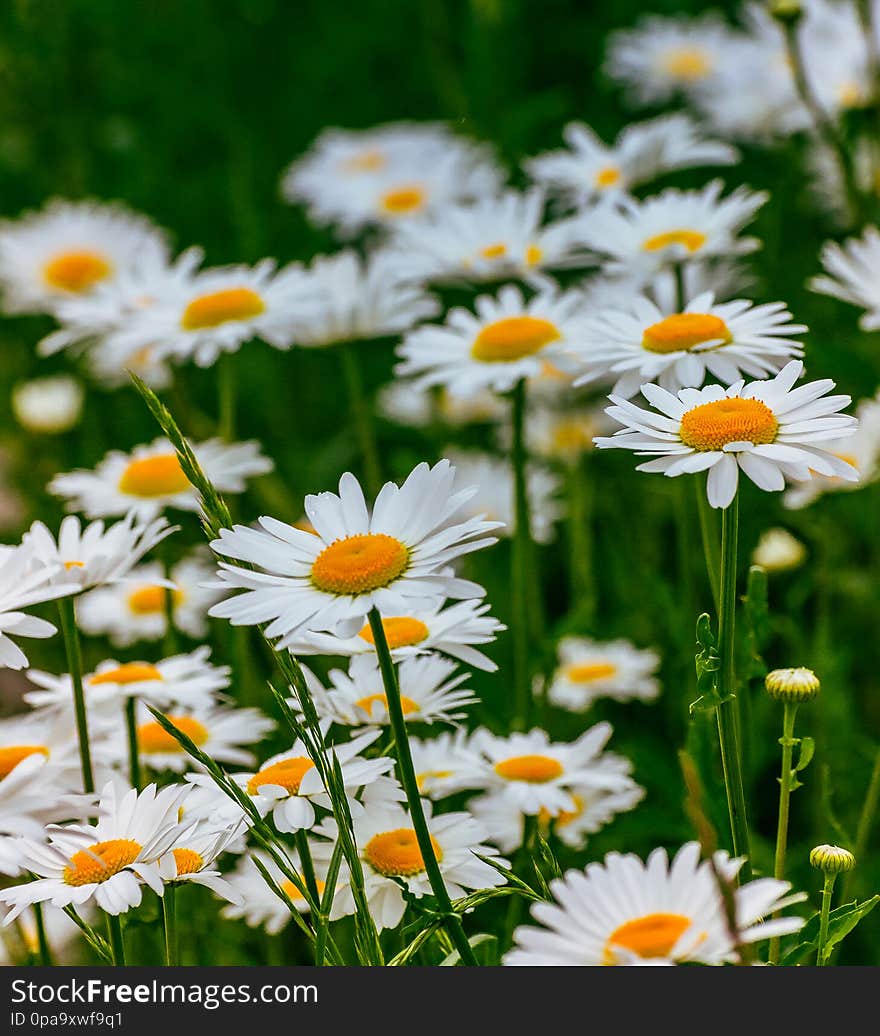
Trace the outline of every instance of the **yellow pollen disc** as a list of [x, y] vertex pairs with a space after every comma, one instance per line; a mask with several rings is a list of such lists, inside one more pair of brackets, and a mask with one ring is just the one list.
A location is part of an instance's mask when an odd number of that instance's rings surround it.
[[160, 671], [151, 664], [143, 662], [130, 662], [113, 669], [104, 671], [90, 677], [88, 682], [92, 685], [111, 684], [128, 684], [146, 681], [160, 681], [164, 679]]
[[[148, 722], [137, 727], [137, 740], [140, 751], [146, 754], [155, 753], [180, 753], [184, 750], [178, 741], [168, 733], [156, 722]], [[175, 728], [188, 737], [198, 746], [205, 744], [209, 737], [209, 731], [202, 723], [192, 717], [167, 715], [167, 718]]]
[[172, 853], [176, 862], [178, 876], [195, 873], [202, 869], [204, 862], [202, 856], [194, 850], [183, 848], [174, 848]]
[[539, 823], [545, 828], [549, 828], [550, 824], [554, 824], [558, 827], [565, 826], [581, 816], [584, 810], [585, 804], [584, 800], [578, 795], [572, 795], [576, 808], [572, 811], [562, 811], [557, 815], [552, 815], [546, 808], [542, 808], [539, 812], [538, 817]]
[[24, 759], [36, 754], [41, 754], [46, 758], [50, 757], [48, 747], [41, 745], [0, 746], [0, 779], [5, 778]]
[[697, 251], [706, 243], [707, 237], [704, 233], [695, 230], [679, 229], [661, 233], [648, 238], [642, 245], [643, 250], [651, 252], [661, 250], [674, 245], [681, 245], [689, 252], [693, 253]]
[[613, 677], [617, 672], [618, 667], [614, 664], [609, 662], [595, 662], [591, 663], [581, 663], [570, 665], [566, 672], [568, 679], [575, 683], [588, 683]]
[[603, 188], [616, 185], [621, 179], [621, 174], [619, 169], [615, 167], [606, 167], [598, 171], [595, 177], [595, 186]]
[[118, 485], [119, 492], [142, 498], [152, 498], [175, 495], [190, 489], [190, 484], [180, 465], [176, 454], [170, 453], [141, 458], [130, 462], [121, 475]]
[[545, 783], [562, 775], [564, 771], [562, 764], [554, 758], [535, 754], [512, 757], [497, 763], [494, 768], [498, 775], [507, 780], [525, 781], [531, 783]]
[[[305, 901], [305, 897], [297, 886], [290, 880], [286, 880], [280, 883], [280, 887], [291, 901], [296, 901], [298, 900]], [[325, 882], [316, 878], [316, 887], [319, 894], [322, 896], [325, 888]]]
[[561, 337], [559, 330], [550, 321], [525, 315], [505, 318], [488, 325], [479, 332], [471, 348], [471, 357], [482, 362], [511, 362], [536, 354], [547, 345]]
[[838, 92], [838, 103], [843, 108], [851, 108], [860, 106], [863, 102], [864, 98], [864, 94], [858, 83], [852, 82], [847, 82], [840, 85]]
[[614, 964], [617, 960], [616, 948], [622, 948], [644, 958], [665, 957], [669, 955], [682, 935], [691, 926], [691, 920], [683, 915], [667, 913], [654, 913], [629, 921], [617, 928], [608, 938], [603, 955], [606, 964]]
[[[374, 871], [386, 877], [410, 877], [425, 871], [424, 862], [414, 829], [401, 828], [372, 836], [364, 849], [364, 858]], [[442, 852], [437, 842], [431, 836], [431, 843], [438, 862], [442, 859]]]
[[394, 537], [379, 533], [353, 535], [334, 541], [318, 555], [312, 566], [311, 581], [316, 588], [328, 593], [342, 595], [355, 595], [371, 591], [387, 586], [403, 574], [409, 563], [409, 552], [406, 546]]
[[[356, 705], [365, 710], [371, 717], [374, 703], [381, 703], [387, 709], [387, 698], [385, 694], [380, 693], [364, 697], [356, 701]], [[401, 710], [405, 716], [413, 713], [419, 711], [419, 705], [411, 699], [405, 696], [401, 695]]]
[[77, 250], [59, 254], [46, 263], [43, 271], [44, 279], [51, 287], [72, 293], [85, 293], [112, 273], [112, 265], [107, 259], [98, 253], [86, 250]]
[[241, 287], [225, 289], [198, 297], [189, 302], [181, 318], [181, 328], [190, 331], [217, 327], [229, 321], [246, 321], [263, 313], [266, 308], [265, 302], [258, 293], [248, 288]]
[[708, 56], [705, 52], [695, 48], [678, 48], [668, 52], [663, 59], [663, 66], [669, 74], [679, 79], [690, 81], [701, 79], [708, 75], [711, 70], [711, 63]]
[[504, 257], [507, 252], [507, 247], [503, 242], [481, 248], [479, 254], [482, 258], [490, 260]]
[[[389, 648], [393, 650], [401, 647], [418, 645], [429, 636], [429, 630], [425, 623], [412, 617], [401, 616], [383, 618], [382, 622]], [[371, 644], [375, 643], [370, 625], [365, 625], [359, 634], [362, 639]]]
[[532, 244], [532, 245], [527, 246], [525, 253], [525, 261], [527, 265], [532, 266], [537, 265], [543, 258], [544, 254], [543, 249], [536, 245]]
[[162, 586], [152, 585], [145, 585], [134, 590], [128, 596], [127, 601], [130, 611], [138, 615], [143, 615], [163, 613], [165, 608], [165, 598], [167, 593], [171, 593], [174, 606], [178, 605], [183, 597], [182, 591], [178, 589], [171, 591]]
[[72, 560], [64, 562], [64, 569], [69, 570], [76, 568], [83, 568], [85, 564], [81, 561]]
[[722, 450], [727, 444], [737, 442], [749, 442], [756, 445], [772, 443], [776, 437], [779, 426], [774, 414], [766, 404], [759, 400], [734, 397], [703, 404], [687, 412], [682, 416], [679, 435], [683, 443], [698, 451], [711, 451]]
[[80, 850], [73, 854], [68, 865], [63, 872], [63, 880], [70, 886], [81, 886], [105, 881], [135, 861], [143, 848], [140, 844], [130, 839], [114, 839], [103, 842], [98, 842], [86, 849]]
[[595, 427], [588, 421], [574, 419], [560, 421], [555, 427], [552, 434], [552, 442], [554, 450], [562, 453], [591, 449]]
[[642, 341], [642, 347], [651, 352], [663, 354], [687, 350], [712, 340], [719, 345], [729, 344], [732, 340], [732, 335], [725, 322], [713, 314], [688, 313], [673, 314], [645, 329]]
[[314, 767], [313, 761], [306, 757], [292, 757], [272, 764], [259, 771], [248, 780], [247, 790], [250, 795], [257, 795], [261, 787], [265, 785], [271, 785], [283, 787], [292, 795], [298, 794], [301, 782], [306, 773]]
[[343, 169], [348, 172], [353, 173], [362, 173], [375, 172], [380, 170], [385, 167], [386, 161], [385, 157], [379, 150], [370, 150], [350, 157], [343, 162]]
[[383, 211], [391, 215], [404, 215], [416, 212], [424, 207], [426, 200], [425, 192], [421, 187], [413, 185], [399, 188], [385, 193], [380, 200], [380, 206]]
[[417, 786], [421, 791], [425, 783], [428, 779], [444, 779], [453, 776], [453, 771], [435, 770], [429, 770], [417, 775], [416, 780]]

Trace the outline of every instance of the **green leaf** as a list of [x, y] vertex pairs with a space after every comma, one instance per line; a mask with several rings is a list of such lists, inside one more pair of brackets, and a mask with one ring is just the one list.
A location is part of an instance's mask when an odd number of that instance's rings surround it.
[[798, 772], [803, 770], [808, 766], [814, 755], [815, 749], [815, 742], [813, 738], [809, 737], [803, 737], [800, 741], [798, 760], [794, 768], [794, 772]]
[[[825, 947], [825, 960], [832, 951], [880, 901], [880, 895], [876, 895], [870, 899], [859, 903], [855, 901], [838, 907], [830, 913], [828, 935]], [[816, 912], [806, 923], [798, 934], [800, 941], [782, 957], [782, 965], [791, 965], [803, 962], [817, 947], [820, 923], [820, 913]]]
[[[498, 962], [498, 941], [496, 936], [488, 933], [479, 933], [469, 938], [468, 942], [472, 949], [482, 948], [480, 953], [476, 954], [478, 962], [485, 967]], [[441, 962], [439, 966], [457, 966], [460, 962], [460, 956], [458, 950], [454, 950]]]

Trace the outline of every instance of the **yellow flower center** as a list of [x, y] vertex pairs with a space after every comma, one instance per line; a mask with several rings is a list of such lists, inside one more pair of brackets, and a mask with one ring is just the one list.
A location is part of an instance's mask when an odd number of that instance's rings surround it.
[[687, 312], [673, 314], [645, 329], [642, 341], [642, 347], [651, 352], [663, 354], [687, 350], [713, 340], [719, 346], [729, 344], [732, 340], [731, 332], [724, 321], [715, 315]]
[[575, 809], [571, 811], [562, 811], [556, 815], [551, 814], [546, 808], [542, 808], [539, 812], [538, 817], [539, 822], [544, 829], [548, 829], [551, 824], [555, 824], [556, 827], [562, 827], [569, 824], [582, 815], [585, 807], [585, 800], [580, 796], [576, 795], [572, 795], [575, 805]]
[[183, 592], [178, 589], [172, 591], [157, 585], [145, 585], [134, 590], [127, 596], [127, 603], [131, 612], [137, 615], [144, 615], [164, 613], [166, 594], [171, 593], [174, 606], [179, 605], [183, 597]]
[[103, 842], [98, 842], [73, 854], [68, 865], [63, 872], [63, 880], [69, 885], [76, 887], [105, 881], [135, 861], [142, 849], [141, 844], [129, 839], [114, 839]]
[[840, 107], [847, 109], [861, 106], [864, 102], [865, 97], [864, 92], [861, 87], [857, 82], [849, 81], [841, 84], [838, 89], [837, 94]]
[[141, 458], [130, 462], [122, 473], [118, 485], [119, 492], [142, 498], [155, 498], [165, 496], [172, 496], [186, 491], [190, 488], [190, 484], [182, 469], [176, 454], [168, 453]]
[[645, 958], [667, 957], [685, 931], [690, 927], [691, 921], [688, 917], [679, 914], [665, 913], [655, 913], [631, 920], [618, 927], [609, 937], [606, 943], [603, 956], [605, 964], [616, 964], [617, 958], [616, 949], [621, 948]]
[[690, 82], [701, 79], [707, 76], [711, 70], [711, 62], [706, 52], [697, 48], [682, 47], [668, 51], [663, 60], [663, 66], [667, 73], [676, 78]]
[[[280, 887], [291, 901], [296, 901], [298, 900], [305, 901], [305, 897], [298, 887], [289, 879], [280, 883]], [[325, 882], [316, 878], [316, 887], [319, 895], [323, 895], [325, 887]]]
[[472, 346], [471, 354], [474, 359], [483, 362], [511, 362], [536, 354], [547, 345], [561, 337], [560, 331], [554, 324], [544, 319], [525, 315], [504, 318], [486, 326], [478, 334]]
[[292, 757], [272, 764], [259, 771], [248, 780], [247, 791], [252, 796], [258, 794], [261, 787], [265, 785], [279, 786], [287, 790], [290, 795], [298, 795], [301, 782], [306, 773], [315, 767], [313, 761], [306, 757]]
[[558, 422], [554, 428], [552, 435], [552, 443], [554, 451], [561, 453], [580, 452], [591, 448], [595, 429], [589, 420], [577, 419], [564, 420]]
[[773, 413], [767, 405], [758, 399], [726, 398], [698, 406], [682, 415], [679, 435], [683, 443], [698, 451], [716, 451], [731, 443], [738, 442], [749, 442], [757, 445], [772, 443], [776, 437], [779, 425]]
[[482, 258], [490, 260], [504, 257], [507, 252], [507, 246], [503, 243], [497, 243], [492, 245], [486, 246], [480, 249], [479, 254]]
[[[414, 829], [408, 828], [401, 828], [374, 835], [364, 847], [364, 858], [374, 871], [386, 877], [410, 877], [423, 872], [425, 868], [424, 861]], [[442, 852], [437, 842], [431, 836], [431, 842], [437, 861], [442, 860]]]
[[406, 571], [409, 563], [409, 549], [396, 538], [380, 533], [354, 535], [334, 541], [318, 555], [312, 566], [311, 581], [316, 588], [328, 593], [342, 595], [355, 595], [375, 590], [390, 584]]
[[707, 242], [707, 235], [699, 231], [684, 229], [678, 229], [660, 233], [649, 238], [644, 242], [642, 247], [644, 251], [652, 252], [662, 250], [674, 245], [682, 245], [690, 254], [697, 251]]
[[21, 761], [33, 755], [40, 754], [46, 758], [50, 757], [48, 747], [41, 745], [19, 745], [0, 747], [0, 780], [8, 776]]
[[525, 261], [528, 266], [534, 266], [541, 262], [545, 252], [537, 245], [532, 244], [527, 247], [525, 253]]
[[75, 568], [81, 568], [85, 567], [84, 562], [76, 560], [72, 560], [64, 562], [64, 568], [68, 571]]
[[[156, 721], [138, 725], [137, 730], [137, 740], [140, 751], [146, 754], [180, 753], [185, 751], [179, 742]], [[178, 730], [198, 746], [205, 744], [209, 737], [209, 731], [200, 721], [188, 716], [175, 716], [169, 715], [165, 718]]]
[[612, 662], [601, 662], [581, 663], [572, 664], [568, 667], [566, 674], [569, 680], [575, 683], [588, 683], [606, 679], [613, 677], [617, 672], [618, 667]]
[[[414, 646], [425, 640], [429, 635], [429, 630], [426, 624], [415, 618], [403, 616], [395, 616], [381, 619], [388, 645], [391, 650], [407, 646]], [[370, 625], [365, 625], [358, 635], [363, 639], [374, 646], [375, 642]]]
[[389, 215], [404, 215], [411, 214], [420, 210], [426, 205], [426, 192], [416, 184], [395, 189], [383, 194], [380, 200], [380, 208]]
[[530, 783], [546, 783], [562, 775], [564, 771], [562, 764], [555, 758], [536, 754], [525, 755], [512, 757], [497, 763], [494, 768], [496, 773], [504, 779], [514, 781], [524, 781]]
[[178, 876], [195, 873], [201, 870], [204, 864], [204, 860], [200, 854], [194, 850], [183, 848], [174, 848], [172, 853], [176, 862]]
[[616, 185], [621, 180], [621, 173], [619, 169], [610, 165], [598, 171], [595, 177], [595, 185], [600, 188], [604, 188]]
[[261, 296], [250, 288], [240, 287], [225, 289], [200, 296], [190, 301], [181, 318], [181, 327], [185, 330], [191, 331], [217, 327], [229, 321], [247, 321], [265, 312], [266, 306]]
[[164, 678], [161, 673], [154, 665], [143, 662], [130, 662], [113, 669], [104, 671], [91, 676], [88, 681], [90, 685], [113, 684], [128, 684], [146, 681], [162, 681]]
[[[388, 702], [385, 694], [378, 693], [358, 699], [355, 704], [366, 711], [368, 715], [372, 716], [373, 705], [380, 702], [387, 710]], [[402, 711], [405, 716], [413, 713], [419, 711], [419, 705], [413, 700], [405, 696], [401, 695], [401, 707]]]
[[448, 770], [428, 770], [417, 775], [416, 780], [417, 786], [421, 792], [426, 781], [430, 779], [436, 779], [440, 780], [448, 778], [452, 776], [454, 771]]
[[353, 173], [363, 173], [376, 172], [385, 167], [386, 159], [383, 153], [377, 150], [368, 150], [356, 155], [352, 155], [343, 162], [343, 168], [346, 172]]
[[45, 281], [53, 288], [72, 293], [85, 293], [112, 273], [113, 268], [109, 260], [97, 252], [86, 250], [75, 250], [58, 254], [44, 265], [43, 274]]

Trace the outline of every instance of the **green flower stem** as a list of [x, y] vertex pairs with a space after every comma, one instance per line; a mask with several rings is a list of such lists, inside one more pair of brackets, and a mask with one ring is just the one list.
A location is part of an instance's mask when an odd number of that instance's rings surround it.
[[512, 392], [512, 466], [514, 479], [515, 525], [511, 553], [512, 569], [511, 573], [514, 697], [513, 731], [527, 729], [532, 701], [530, 662], [529, 575], [529, 558], [531, 550], [529, 504], [527, 490], [524, 431], [526, 404], [526, 381], [521, 379]]
[[294, 835], [294, 841], [300, 860], [300, 864], [305, 884], [313, 900], [318, 905], [321, 901], [321, 896], [319, 892], [312, 858], [305, 830], [299, 830]]
[[349, 407], [353, 418], [363, 464], [363, 470], [368, 494], [375, 497], [381, 487], [381, 480], [379, 456], [371, 414], [366, 399], [356, 343], [347, 342], [341, 344], [338, 348], [347, 390]]
[[594, 577], [592, 523], [592, 493], [586, 465], [581, 462], [570, 467], [568, 473], [569, 512], [568, 517], [570, 559], [569, 564], [571, 610], [576, 612], [583, 626], [589, 629], [595, 617], [596, 601], [596, 585]]
[[[176, 628], [174, 618], [174, 590], [166, 587], [163, 596], [163, 605], [166, 622], [166, 628], [163, 640], [163, 653], [165, 657], [169, 657], [177, 653], [178, 648]], [[167, 548], [168, 543], [167, 539], [159, 545], [162, 556], [163, 575], [166, 579], [170, 579], [171, 563]]]
[[729, 813], [734, 855], [745, 857], [739, 880], [748, 881], [751, 873], [749, 837], [737, 729], [735, 661], [735, 618], [738, 528], [738, 493], [728, 508], [722, 511], [721, 560], [719, 591], [718, 644], [720, 663], [718, 678], [718, 691], [721, 701], [716, 710], [723, 771]]
[[89, 794], [94, 791], [94, 780], [91, 759], [87, 717], [82, 680], [82, 659], [80, 642], [76, 622], [74, 596], [59, 599], [59, 611], [68, 665], [73, 687], [75, 717], [79, 746], [84, 793]]
[[125, 966], [126, 963], [122, 928], [122, 924], [119, 916], [107, 913], [107, 924], [109, 940], [113, 958], [113, 962], [115, 966]]
[[369, 613], [369, 620], [382, 675], [391, 727], [394, 734], [399, 776], [406, 795], [411, 818], [427, 876], [440, 912], [444, 915], [444, 924], [465, 966], [476, 966], [477, 962], [464, 931], [460, 917], [454, 910], [438, 864], [424, 812], [414, 768], [396, 675], [383, 624], [379, 611], [374, 606]]
[[[784, 880], [789, 816], [789, 808], [793, 774], [792, 765], [793, 748], [797, 742], [794, 736], [795, 721], [798, 703], [784, 703], [783, 735], [780, 741], [782, 753], [777, 834], [774, 867], [774, 878]], [[770, 964], [778, 964], [780, 952], [780, 937], [775, 937], [770, 940], [768, 960]]]
[[162, 902], [163, 921], [165, 948], [165, 964], [170, 967], [177, 966], [179, 962], [178, 934], [176, 919], [176, 886], [173, 882], [165, 886]]
[[709, 581], [716, 611], [720, 608], [720, 589], [719, 585], [720, 559], [718, 551], [717, 527], [713, 513], [708, 501], [706, 489], [706, 479], [696, 478], [694, 482], [696, 494], [701, 536]]
[[125, 716], [128, 739], [129, 755], [130, 781], [133, 788], [140, 791], [141, 783], [141, 771], [137, 731], [137, 697], [130, 696], [126, 699], [125, 708]]
[[828, 872], [824, 877], [820, 917], [820, 926], [817, 947], [817, 966], [824, 966], [829, 963], [825, 953], [825, 945], [827, 941], [833, 892], [837, 874]]
[[235, 437], [237, 401], [237, 384], [234, 354], [224, 353], [219, 358], [217, 363], [218, 395], [218, 414], [217, 431], [220, 438], [227, 442], [233, 441]]
[[51, 951], [46, 931], [42, 905], [41, 903], [34, 903], [32, 907], [35, 919], [40, 964], [43, 966], [53, 966], [53, 961]]

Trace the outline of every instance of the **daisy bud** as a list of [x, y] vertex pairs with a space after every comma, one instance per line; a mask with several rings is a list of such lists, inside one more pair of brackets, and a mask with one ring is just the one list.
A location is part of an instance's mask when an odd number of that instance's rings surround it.
[[817, 696], [820, 690], [820, 681], [813, 671], [804, 667], [776, 669], [768, 673], [765, 679], [765, 688], [770, 697], [785, 703], [798, 704], [808, 701]]
[[799, 21], [803, 14], [803, 5], [801, 0], [770, 0], [767, 6], [772, 17], [782, 24], [795, 24]]
[[752, 562], [771, 572], [786, 571], [797, 567], [806, 559], [806, 547], [783, 527], [769, 529], [762, 533], [752, 555]]
[[812, 866], [820, 870], [827, 875], [834, 875], [852, 870], [855, 866], [855, 857], [851, 852], [841, 847], [827, 844], [823, 844], [812, 849], [810, 853], [810, 862]]

